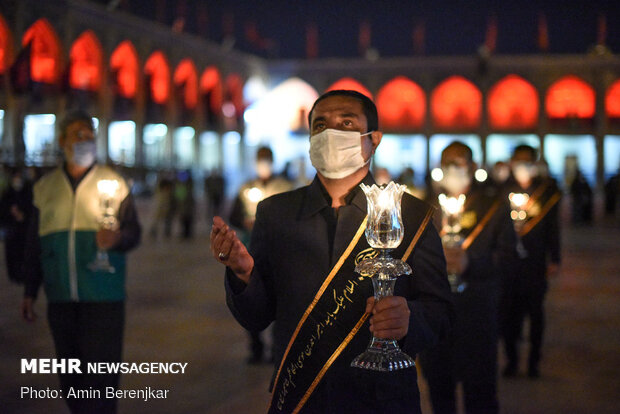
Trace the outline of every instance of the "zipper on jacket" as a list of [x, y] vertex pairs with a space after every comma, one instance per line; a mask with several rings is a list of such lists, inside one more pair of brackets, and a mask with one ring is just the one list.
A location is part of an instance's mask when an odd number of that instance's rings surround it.
[[69, 285], [70, 289], [71, 300], [76, 302], [79, 301], [78, 288], [78, 284], [77, 265], [75, 253], [75, 238], [77, 201], [77, 188], [73, 195], [73, 203], [71, 215], [71, 228], [69, 229], [68, 248]]

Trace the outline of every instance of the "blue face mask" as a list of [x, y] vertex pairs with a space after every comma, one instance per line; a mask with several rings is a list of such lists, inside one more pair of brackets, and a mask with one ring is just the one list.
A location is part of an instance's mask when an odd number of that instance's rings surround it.
[[96, 156], [96, 145], [94, 141], [84, 141], [73, 144], [73, 163], [79, 166], [84, 167], [89, 167], [95, 162]]

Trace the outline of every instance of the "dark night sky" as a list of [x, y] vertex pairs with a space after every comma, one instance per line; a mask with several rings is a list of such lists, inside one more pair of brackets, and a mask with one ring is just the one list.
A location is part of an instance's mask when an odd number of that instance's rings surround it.
[[[519, 0], [511, 1], [446, 1], [442, 0], [404, 1], [385, 0], [363, 1], [309, 0], [269, 1], [217, 0], [213, 1], [185, 0], [186, 18], [185, 31], [200, 32], [211, 40], [218, 41], [222, 39], [222, 16], [228, 14], [234, 17], [236, 48], [266, 56], [285, 58], [303, 58], [305, 54], [305, 31], [308, 23], [317, 23], [319, 34], [319, 57], [345, 57], [358, 56], [358, 34], [360, 21], [368, 20], [372, 28], [372, 47], [376, 48], [381, 56], [407, 56], [413, 53], [412, 31], [415, 21], [425, 21], [425, 54], [430, 55], [472, 55], [484, 41], [488, 17], [496, 15], [498, 31], [496, 54], [538, 53], [537, 39], [538, 17], [540, 12], [544, 12], [548, 26], [550, 53], [584, 53], [596, 42], [598, 16], [604, 14], [607, 21], [607, 44], [613, 52], [620, 52], [620, 2], [595, 0], [589, 1], [546, 1], [540, 2]], [[140, 16], [156, 19], [157, 1], [165, 7], [165, 23], [171, 25], [179, 10], [179, 1], [167, 0], [124, 0], [124, 5], [118, 6]], [[256, 49], [245, 40], [244, 27], [247, 22], [254, 22], [261, 36], [275, 41], [276, 46], [270, 51]], [[207, 14], [207, 24], [199, 29], [196, 18], [202, 9]]]

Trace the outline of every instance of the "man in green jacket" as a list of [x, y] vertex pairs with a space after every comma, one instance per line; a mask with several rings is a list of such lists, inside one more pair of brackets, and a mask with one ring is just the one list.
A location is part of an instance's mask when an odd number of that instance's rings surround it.
[[[38, 258], [29, 262], [25, 269], [25, 293], [21, 308], [23, 318], [32, 323], [35, 319], [34, 304], [40, 285], [43, 284], [48, 304], [47, 315], [55, 346], [57, 358], [75, 358], [81, 360], [82, 374], [59, 374], [64, 399], [73, 413], [116, 413], [116, 398], [81, 399], [72, 397], [80, 390], [101, 390], [102, 398], [106, 387], [118, 388], [119, 374], [86, 374], [87, 362], [120, 362], [122, 358], [125, 288], [125, 253], [139, 245], [141, 230], [129, 187], [123, 178], [111, 168], [97, 164], [94, 128], [91, 116], [81, 110], [69, 114], [60, 126], [59, 143], [64, 155], [64, 163], [44, 176], [35, 184], [33, 192], [33, 213], [27, 236], [26, 257]], [[96, 258], [100, 258], [105, 251], [109, 259], [109, 266], [98, 266]]]

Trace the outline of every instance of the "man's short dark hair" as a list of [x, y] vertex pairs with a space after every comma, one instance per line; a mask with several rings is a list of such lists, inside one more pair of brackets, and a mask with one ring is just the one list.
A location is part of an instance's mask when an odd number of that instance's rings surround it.
[[445, 147], [441, 154], [451, 148], [454, 148], [462, 150], [466, 153], [466, 157], [468, 162], [473, 162], [473, 153], [470, 147], [461, 141], [454, 141], [449, 144], [449, 145]]
[[370, 98], [363, 94], [353, 90], [331, 90], [320, 96], [314, 103], [308, 115], [308, 124], [311, 131], [312, 127], [311, 120], [313, 111], [319, 102], [327, 98], [335, 96], [342, 96], [352, 98], [357, 100], [362, 104], [363, 110], [367, 120], [367, 132], [379, 130], [377, 109], [375, 103]]
[[71, 124], [75, 122], [80, 121], [87, 123], [94, 132], [94, 126], [92, 116], [84, 110], [75, 110], [68, 113], [59, 124], [59, 130], [60, 136], [64, 136], [66, 132], [67, 127]]
[[272, 162], [273, 162], [273, 153], [271, 149], [267, 146], [262, 146], [257, 149], [256, 155], [256, 159], [258, 160], [262, 160], [267, 159]]
[[529, 152], [530, 155], [532, 160], [535, 161], [538, 159], [538, 151], [533, 147], [529, 145], [523, 144], [519, 144], [521, 145], [516, 146], [513, 151], [513, 156], [518, 152]]

